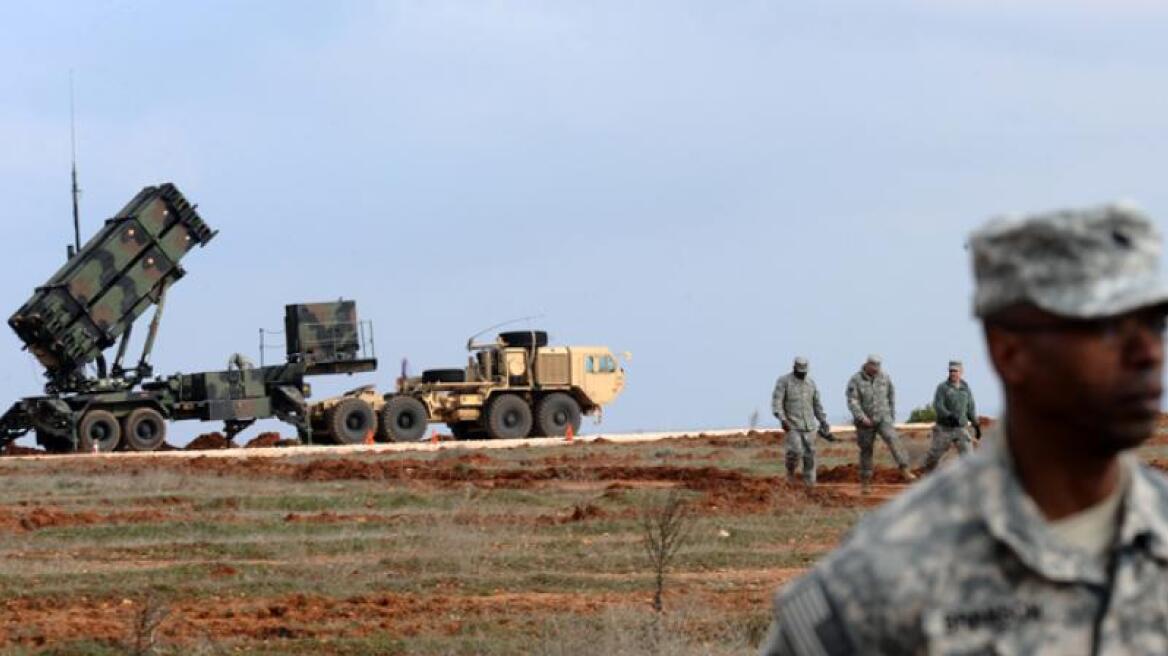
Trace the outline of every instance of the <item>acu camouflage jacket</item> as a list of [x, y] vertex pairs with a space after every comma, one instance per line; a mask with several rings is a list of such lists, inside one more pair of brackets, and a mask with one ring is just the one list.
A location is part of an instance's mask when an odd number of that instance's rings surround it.
[[848, 407], [857, 424], [865, 417], [876, 423], [893, 421], [895, 416], [895, 389], [888, 375], [882, 371], [871, 377], [861, 370], [852, 376], [847, 385], [846, 392]]
[[816, 384], [809, 376], [801, 380], [792, 373], [788, 373], [777, 380], [772, 399], [772, 410], [775, 417], [781, 421], [785, 420], [789, 422], [793, 429], [801, 431], [814, 431], [822, 424], [827, 424], [827, 420]]
[[935, 394], [933, 404], [938, 425], [949, 427], [963, 427], [971, 423], [977, 424], [977, 419], [974, 401], [971, 390], [965, 380], [960, 380], [956, 386], [946, 380], [938, 385]]
[[840, 548], [776, 597], [776, 620], [761, 653], [770, 655], [917, 654], [1168, 654], [1168, 479], [1127, 457], [1124, 461], [1130, 476], [1121, 511], [1119, 530], [1107, 566], [1058, 542], [1016, 477], [1002, 436], [995, 430], [981, 451], [940, 472], [864, 519]]

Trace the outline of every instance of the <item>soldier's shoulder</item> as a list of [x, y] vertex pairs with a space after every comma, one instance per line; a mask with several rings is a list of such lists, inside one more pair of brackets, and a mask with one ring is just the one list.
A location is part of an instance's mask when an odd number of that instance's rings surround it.
[[776, 385], [783, 385], [787, 383], [791, 380], [793, 375], [789, 372], [778, 377], [777, 382], [776, 380]]

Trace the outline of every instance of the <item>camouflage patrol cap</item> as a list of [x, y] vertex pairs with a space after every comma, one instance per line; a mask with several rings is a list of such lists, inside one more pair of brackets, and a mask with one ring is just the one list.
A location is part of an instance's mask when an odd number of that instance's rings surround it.
[[1109, 205], [1101, 207], [1050, 212], [1018, 218], [999, 218], [973, 233], [970, 238], [976, 284], [974, 314], [983, 318], [1016, 304], [1031, 304], [1050, 313], [1068, 318], [1087, 319], [1118, 315], [1140, 308], [1168, 303], [1168, 287], [1159, 275], [1161, 240], [1159, 233], [1147, 217], [1135, 209], [1120, 205]]
[[950, 360], [948, 363], [948, 370], [951, 371], [957, 370], [960, 371], [963, 367], [962, 362], [958, 360]]
[[882, 363], [882, 359], [880, 355], [876, 354], [869, 354], [866, 360], [866, 364], [881, 365]]
[[794, 359], [794, 371], [801, 372], [807, 372], [809, 368], [809, 363], [807, 359], [801, 356]]

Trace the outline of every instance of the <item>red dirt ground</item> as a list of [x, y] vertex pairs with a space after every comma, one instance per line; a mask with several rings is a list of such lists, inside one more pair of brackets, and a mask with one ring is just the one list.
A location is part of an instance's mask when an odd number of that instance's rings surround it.
[[215, 432], [200, 435], [187, 445], [184, 449], [193, 451], [204, 450], [216, 450], [229, 448], [231, 444], [222, 433]]
[[283, 441], [281, 435], [275, 432], [263, 432], [252, 439], [245, 444], [244, 448], [267, 448], [277, 446]]

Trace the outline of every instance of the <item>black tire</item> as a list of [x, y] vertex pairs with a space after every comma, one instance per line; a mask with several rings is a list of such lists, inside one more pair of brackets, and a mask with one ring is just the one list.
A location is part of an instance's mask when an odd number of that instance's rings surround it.
[[114, 451], [118, 446], [121, 440], [121, 425], [113, 414], [104, 410], [89, 410], [82, 418], [78, 425], [78, 451], [87, 453], [95, 451], [104, 452]]
[[523, 398], [513, 394], [504, 394], [496, 397], [488, 406], [486, 427], [488, 436], [497, 439], [513, 439], [527, 437], [532, 428], [533, 420], [531, 408]]
[[363, 400], [350, 397], [342, 400], [326, 414], [326, 426], [334, 442], [338, 444], [360, 444], [373, 437], [377, 429], [377, 419], [371, 406]]
[[447, 425], [455, 439], [460, 440], [481, 439], [488, 436], [484, 428], [476, 422], [458, 422]]
[[408, 396], [394, 396], [386, 404], [381, 411], [380, 420], [381, 427], [379, 435], [382, 440], [387, 442], [404, 441], [417, 441], [423, 437], [428, 425], [428, 413], [425, 405], [418, 399]]
[[548, 344], [548, 335], [546, 331], [513, 331], [503, 332], [499, 334], [499, 339], [505, 346], [518, 347], [531, 347], [529, 346], [543, 347]]
[[574, 435], [578, 434], [581, 423], [582, 415], [579, 403], [566, 393], [554, 393], [541, 398], [537, 405], [535, 420], [537, 435], [546, 436], [565, 436], [570, 425]]
[[460, 383], [466, 381], [466, 372], [462, 369], [433, 369], [431, 370], [426, 370], [422, 372], [422, 379], [423, 383]]
[[167, 431], [167, 424], [165, 419], [158, 411], [151, 408], [137, 408], [122, 420], [122, 447], [130, 451], [147, 452], [156, 450], [164, 443]]

